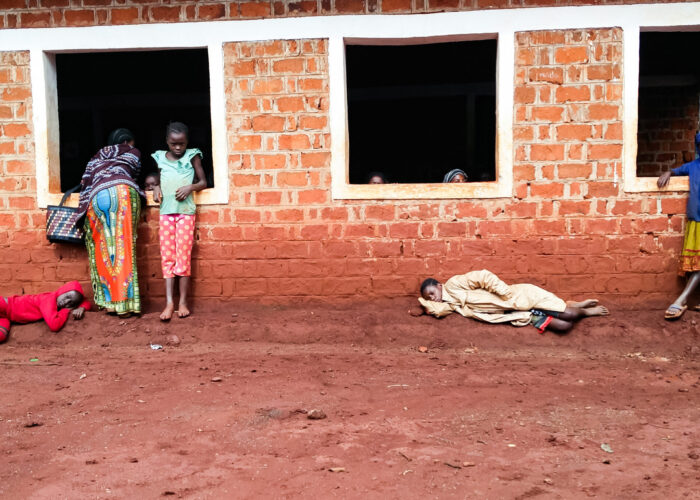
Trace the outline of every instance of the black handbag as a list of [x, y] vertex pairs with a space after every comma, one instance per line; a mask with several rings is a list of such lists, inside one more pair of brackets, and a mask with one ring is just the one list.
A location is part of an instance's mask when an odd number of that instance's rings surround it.
[[80, 184], [65, 192], [58, 206], [52, 205], [47, 206], [47, 213], [46, 236], [50, 242], [59, 243], [65, 243], [82, 244], [85, 236], [83, 228], [76, 225], [75, 216], [77, 212], [77, 208], [64, 206], [65, 203], [69, 196], [80, 189]]

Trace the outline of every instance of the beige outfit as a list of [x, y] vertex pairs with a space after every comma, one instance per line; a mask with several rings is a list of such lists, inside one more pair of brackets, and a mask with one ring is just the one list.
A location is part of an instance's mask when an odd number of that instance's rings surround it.
[[456, 311], [465, 317], [478, 319], [490, 323], [510, 322], [516, 326], [526, 326], [532, 317], [531, 309], [537, 309], [562, 312], [566, 309], [566, 302], [555, 295], [532, 284], [522, 284], [508, 285], [486, 269], [452, 277], [442, 286], [442, 302], [427, 301], [421, 297], [418, 299], [426, 312], [439, 318]]

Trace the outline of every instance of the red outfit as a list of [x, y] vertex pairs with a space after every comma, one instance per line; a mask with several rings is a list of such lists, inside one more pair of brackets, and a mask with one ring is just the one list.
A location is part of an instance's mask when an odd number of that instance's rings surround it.
[[[58, 332], [66, 322], [71, 309], [64, 308], [58, 311], [57, 304], [58, 295], [71, 291], [77, 291], [84, 297], [83, 289], [78, 281], [73, 281], [61, 286], [58, 290], [34, 295], [28, 295], [5, 297], [0, 297], [0, 342], [5, 340], [9, 332], [11, 323], [27, 323], [44, 319], [52, 332]], [[90, 309], [90, 302], [84, 299], [80, 306], [88, 310]]]

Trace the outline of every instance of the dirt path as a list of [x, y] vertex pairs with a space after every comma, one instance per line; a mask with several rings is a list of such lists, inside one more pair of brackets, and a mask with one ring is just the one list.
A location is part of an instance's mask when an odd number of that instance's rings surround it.
[[[250, 498], [658, 498], [699, 498], [700, 471], [700, 314], [688, 312], [679, 323], [664, 323], [658, 311], [614, 309], [612, 318], [582, 321], [570, 336], [540, 335], [532, 328], [486, 325], [455, 316], [441, 320], [408, 317], [409, 299], [358, 305], [307, 304], [300, 308], [233, 304], [211, 311], [196, 310], [194, 317], [161, 325], [155, 313], [123, 321], [95, 313], [53, 335], [42, 324], [14, 327], [10, 341], [0, 347], [0, 419], [1, 439], [0, 497], [5, 498]], [[182, 344], [154, 352], [148, 343], [164, 343], [169, 333], [178, 335]], [[325, 411], [327, 419], [309, 421], [303, 411], [315, 408]], [[613, 453], [600, 449], [605, 442]]]

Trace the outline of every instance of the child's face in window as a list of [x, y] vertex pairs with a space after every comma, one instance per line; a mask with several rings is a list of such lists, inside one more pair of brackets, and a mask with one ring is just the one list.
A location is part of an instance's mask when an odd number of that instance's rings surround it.
[[187, 137], [185, 133], [179, 132], [171, 132], [166, 139], [169, 150], [175, 157], [179, 158], [185, 153], [187, 146], [188, 142]]
[[425, 288], [421, 296], [426, 300], [437, 302], [442, 302], [442, 285], [438, 283], [437, 285], [431, 285]]
[[456, 174], [450, 181], [450, 183], [466, 183], [467, 181], [467, 179], [461, 174]]
[[158, 177], [153, 175], [148, 175], [150, 176], [147, 176], [144, 183], [145, 185], [145, 190], [148, 191], [152, 191], [155, 187], [159, 185], [159, 181]]

